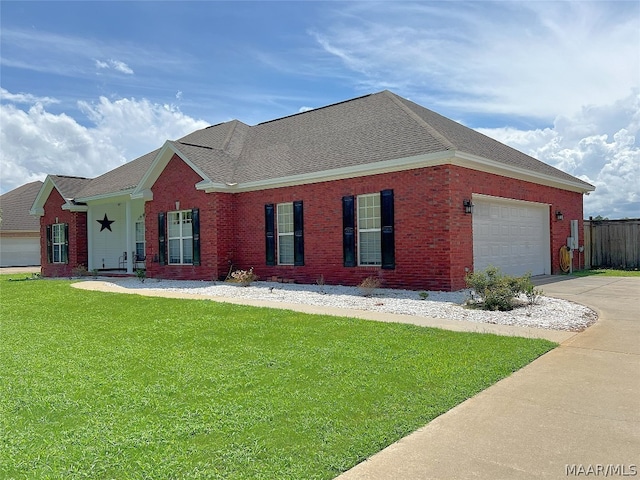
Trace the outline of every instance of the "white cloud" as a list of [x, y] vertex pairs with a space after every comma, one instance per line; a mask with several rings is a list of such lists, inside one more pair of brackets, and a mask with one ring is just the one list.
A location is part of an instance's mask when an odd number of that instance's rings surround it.
[[38, 103], [44, 105], [60, 103], [57, 99], [49, 97], [38, 97], [32, 94], [22, 93], [14, 94], [1, 87], [0, 88], [0, 100], [20, 104], [34, 104]]
[[640, 61], [638, 35], [640, 8], [636, 2], [473, 2], [385, 3], [358, 2], [353, 6], [342, 10], [312, 34], [325, 53], [336, 58], [354, 73], [354, 80], [367, 89], [391, 88], [416, 98], [425, 97], [424, 91], [431, 92], [427, 104], [468, 112], [498, 113], [552, 119], [560, 113], [573, 112], [589, 104], [604, 105], [626, 96], [640, 84]]
[[107, 61], [103, 61], [97, 60], [95, 62], [96, 68], [101, 69], [112, 69], [118, 71], [122, 73], [131, 75], [135, 72], [125, 63], [121, 61], [111, 59]]
[[585, 217], [601, 215], [609, 218], [640, 217], [640, 94], [633, 94], [611, 105], [585, 108], [575, 115], [558, 117], [551, 128], [528, 130], [519, 130], [511, 128], [477, 129], [483, 133], [586, 181], [596, 186], [596, 190], [584, 199]]
[[54, 114], [46, 110], [43, 104], [37, 102], [24, 110], [13, 104], [3, 103], [0, 107], [2, 126], [0, 133], [0, 158], [2, 162], [1, 191], [5, 192], [25, 183], [38, 179], [42, 180], [48, 174], [61, 174], [91, 177], [99, 175], [141, 155], [160, 147], [168, 139], [175, 139], [195, 130], [209, 126], [206, 122], [189, 117], [174, 106], [155, 104], [145, 99], [139, 100], [133, 98], [111, 101], [103, 96], [95, 103], [79, 102], [80, 109], [94, 125], [89, 127], [83, 126], [66, 114]]
[[299, 108], [298, 113], [301, 113], [306, 112], [314, 109], [312, 108], [314, 107], [303, 106]]

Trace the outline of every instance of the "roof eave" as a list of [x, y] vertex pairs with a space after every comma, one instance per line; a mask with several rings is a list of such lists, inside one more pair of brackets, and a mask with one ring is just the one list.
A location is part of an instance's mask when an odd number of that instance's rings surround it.
[[44, 205], [51, 192], [53, 188], [57, 188], [53, 179], [51, 175], [47, 175], [34, 201], [30, 210], [30, 214], [36, 216], [44, 216]]
[[[74, 199], [76, 204], [80, 203], [97, 202], [105, 200], [114, 200], [119, 197], [123, 197], [130, 198], [135, 188], [130, 188], [130, 189], [96, 195], [84, 197], [79, 197]], [[75, 207], [81, 207], [81, 205], [72, 205]], [[80, 209], [75, 211], [81, 211]]]
[[476, 170], [495, 174], [539, 184], [576, 192], [587, 194], [595, 190], [595, 186], [589, 184], [578, 179], [574, 181], [545, 174], [514, 166], [507, 166], [502, 163], [482, 157], [464, 152], [456, 151], [454, 156], [452, 164]]
[[367, 176], [446, 164], [452, 155], [450, 151], [438, 152], [366, 164], [339, 168], [275, 178], [238, 183], [229, 183], [223, 184], [216, 182], [209, 182], [203, 181], [196, 185], [199, 190], [203, 190], [207, 193], [218, 192], [231, 192], [236, 193], [308, 184]]

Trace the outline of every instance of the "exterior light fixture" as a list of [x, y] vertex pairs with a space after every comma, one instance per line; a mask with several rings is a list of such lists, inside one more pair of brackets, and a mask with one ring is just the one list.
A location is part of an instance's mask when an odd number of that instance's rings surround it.
[[469, 199], [465, 199], [464, 201], [463, 199], [463, 203], [465, 214], [472, 214], [474, 205]]
[[562, 221], [564, 217], [562, 212], [558, 210], [555, 214], [557, 222], [558, 221]]

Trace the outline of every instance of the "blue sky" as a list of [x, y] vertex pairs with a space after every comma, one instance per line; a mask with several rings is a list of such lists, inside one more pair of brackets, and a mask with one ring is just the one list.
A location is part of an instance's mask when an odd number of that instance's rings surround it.
[[229, 2], [0, 2], [0, 20], [0, 116], [1, 193], [50, 173], [86, 176], [98, 175], [200, 127], [236, 118], [250, 125], [377, 91], [388, 89], [594, 184], [597, 191], [585, 198], [585, 216], [602, 214], [611, 218], [640, 217], [640, 3], [631, 1], [545, 2], [442, 1], [438, 2], [239, 1]]

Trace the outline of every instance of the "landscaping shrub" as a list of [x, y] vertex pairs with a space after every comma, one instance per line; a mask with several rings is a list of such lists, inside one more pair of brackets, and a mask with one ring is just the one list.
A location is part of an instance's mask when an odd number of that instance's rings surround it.
[[465, 278], [466, 284], [472, 291], [472, 297], [468, 304], [487, 310], [509, 311], [518, 306], [517, 297], [521, 294], [526, 295], [529, 305], [534, 305], [542, 294], [542, 291], [535, 288], [531, 281], [531, 275], [528, 273], [520, 277], [516, 277], [503, 274], [498, 267], [489, 266], [486, 270], [467, 274]]
[[381, 286], [381, 282], [379, 278], [370, 276], [362, 280], [362, 281], [358, 286], [358, 288], [361, 292], [363, 296], [368, 297], [373, 295], [377, 289]]

